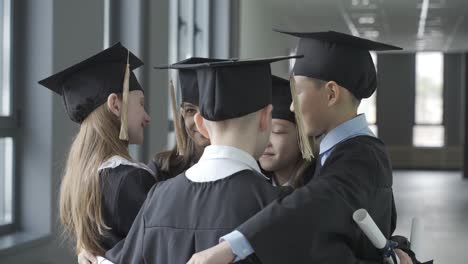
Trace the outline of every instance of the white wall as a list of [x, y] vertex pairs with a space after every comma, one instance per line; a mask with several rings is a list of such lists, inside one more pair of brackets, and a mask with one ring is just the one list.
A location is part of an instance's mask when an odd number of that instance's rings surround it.
[[[271, 9], [261, 1], [242, 0], [240, 3], [240, 34], [239, 57], [242, 58], [254, 58], [275, 56], [290, 55], [291, 48], [294, 48], [296, 44], [296, 39], [286, 35], [275, 32], [271, 29], [275, 26], [278, 26], [278, 21], [275, 21], [276, 15], [274, 10]], [[288, 77], [289, 66], [288, 61], [280, 61], [272, 64], [272, 73], [280, 76], [284, 78]]]

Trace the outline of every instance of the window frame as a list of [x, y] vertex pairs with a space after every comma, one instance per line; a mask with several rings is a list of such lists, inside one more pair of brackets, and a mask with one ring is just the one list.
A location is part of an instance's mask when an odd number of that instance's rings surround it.
[[[11, 206], [12, 210], [12, 216], [11, 223], [4, 224], [0, 224], [0, 237], [12, 233], [16, 231], [19, 220], [19, 209], [15, 206], [19, 204], [19, 193], [17, 181], [19, 163], [18, 147], [20, 139], [19, 136], [20, 132], [19, 119], [19, 111], [17, 108], [17, 92], [14, 88], [13, 78], [14, 72], [13, 73], [14, 50], [15, 47], [14, 42], [14, 7], [14, 0], [1, 0], [0, 3], [3, 7], [2, 21], [5, 17], [5, 12], [9, 12], [9, 21], [8, 28], [3, 28], [9, 31], [10, 38], [9, 41], [9, 61], [6, 62], [2, 61], [3, 66], [8, 66], [9, 69], [7, 73], [9, 77], [9, 82], [5, 85], [9, 85], [10, 95], [10, 114], [7, 116], [0, 116], [0, 138], [12, 138], [13, 145], [12, 152], [12, 202]], [[4, 26], [3, 22], [0, 26]]]
[[[444, 73], [445, 69], [444, 58], [445, 54], [442, 52], [427, 52], [424, 51], [420, 52], [415, 52], [415, 63], [414, 65], [415, 69], [414, 74], [415, 72], [414, 93], [414, 115], [412, 127], [412, 146], [416, 148], [442, 148], [446, 147], [447, 143], [446, 134], [446, 122], [444, 114], [445, 109], [444, 108], [445, 99], [444, 96], [445, 84], [444, 86], [445, 80], [444, 81], [445, 76]], [[418, 70], [417, 55], [422, 53], [438, 53], [442, 56], [441, 63], [441, 75], [442, 79], [441, 86], [441, 94], [440, 94], [442, 102], [441, 111], [442, 109], [441, 119], [440, 123], [420, 122], [416, 122], [417, 111], [417, 107], [416, 102], [418, 94], [417, 95], [418, 79]], [[442, 142], [442, 146], [431, 146], [415, 145], [415, 131], [416, 127], [427, 127], [425, 128], [434, 127], [442, 127], [443, 129]]]

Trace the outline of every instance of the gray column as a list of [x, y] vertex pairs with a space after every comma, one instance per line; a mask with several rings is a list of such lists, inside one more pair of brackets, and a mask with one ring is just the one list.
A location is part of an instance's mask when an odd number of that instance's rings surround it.
[[443, 120], [445, 127], [445, 138], [446, 146], [461, 146], [463, 137], [462, 135], [463, 131], [463, 120], [461, 119], [463, 108], [463, 103], [464, 99], [462, 96], [462, 91], [464, 88], [462, 82], [464, 76], [462, 67], [463, 63], [463, 54], [459, 53], [448, 53], [444, 55], [444, 91], [443, 89], [444, 107]]
[[[104, 14], [103, 1], [87, 0], [78, 1], [68, 0], [54, 0], [53, 29], [53, 61], [52, 74], [59, 71], [102, 50], [104, 38], [103, 37], [103, 18]], [[52, 167], [54, 175], [52, 185], [52, 197], [51, 206], [55, 209], [58, 203], [58, 187], [60, 184], [69, 150], [73, 139], [78, 131], [78, 125], [70, 120], [68, 115], [65, 111], [62, 98], [53, 94], [52, 99], [53, 104], [52, 115], [53, 120], [52, 127], [52, 146], [53, 160]], [[54, 220], [58, 218], [58, 212], [52, 216]]]
[[240, 1], [217, 0], [215, 1], [211, 1], [211, 24], [212, 26], [210, 30], [210, 56], [220, 58], [238, 57], [239, 55], [240, 6]]
[[151, 117], [151, 122], [146, 131], [145, 136], [145, 143], [143, 149], [142, 161], [146, 161], [150, 159], [152, 155], [166, 148], [167, 138], [169, 128], [167, 120], [168, 116], [168, 71], [164, 70], [154, 70], [153, 67], [157, 65], [167, 64], [169, 60], [169, 0], [148, 1], [148, 3], [143, 14], [144, 18], [144, 32], [143, 37], [145, 53], [145, 66], [143, 70], [143, 79], [145, 82], [145, 97], [147, 101], [147, 110]]
[[377, 118], [379, 137], [389, 146], [412, 146], [413, 127], [415, 115], [415, 54], [402, 54], [388, 53], [386, 54], [378, 54], [378, 66], [379, 84], [377, 90]]
[[[13, 76], [14, 86], [18, 93], [18, 98], [22, 98], [22, 102], [18, 100], [18, 110], [22, 118], [20, 124], [21, 131], [20, 140], [17, 145], [20, 159], [15, 177], [16, 192], [15, 208], [19, 222], [18, 229], [23, 230], [34, 230], [41, 228], [50, 233], [50, 220], [51, 200], [49, 194], [51, 190], [52, 160], [51, 147], [53, 143], [52, 138], [52, 94], [39, 86], [37, 82], [40, 78], [52, 73], [52, 11], [53, 1], [49, 0], [41, 4], [36, 1], [26, 1], [15, 6], [15, 25], [16, 32], [22, 32], [15, 36], [16, 47], [14, 60], [21, 63], [16, 63], [13, 69], [14, 77]], [[42, 214], [38, 214], [34, 219], [27, 219], [27, 214], [36, 208], [41, 208]], [[28, 57], [24, 51], [37, 55], [35, 59]], [[47, 201], [46, 206], [40, 206], [39, 202]], [[25, 21], [20, 21], [19, 17], [20, 13]]]
[[468, 124], [468, 117], [467, 110], [468, 110], [466, 102], [468, 101], [468, 91], [467, 93], [468, 87], [468, 53], [464, 53], [466, 54], [463, 54], [463, 58], [464, 62], [462, 66], [463, 79], [462, 82], [463, 87], [464, 107], [464, 114], [463, 118], [464, 122], [464, 130], [463, 135], [464, 133], [463, 149], [464, 147], [463, 154], [464, 154], [463, 161], [463, 177], [464, 179], [468, 179], [468, 146], [467, 148], [468, 130], [467, 128]]

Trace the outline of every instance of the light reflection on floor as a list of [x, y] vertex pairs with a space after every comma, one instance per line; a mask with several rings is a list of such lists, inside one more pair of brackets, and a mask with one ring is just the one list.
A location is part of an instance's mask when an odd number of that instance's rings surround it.
[[395, 233], [410, 237], [411, 221], [413, 217], [418, 217], [423, 220], [424, 232], [424, 243], [420, 254], [423, 260], [431, 259], [435, 259], [437, 263], [441, 263], [464, 264], [468, 263], [468, 180], [463, 180], [460, 172], [432, 171], [394, 171], [394, 192], [398, 215], [397, 229]]

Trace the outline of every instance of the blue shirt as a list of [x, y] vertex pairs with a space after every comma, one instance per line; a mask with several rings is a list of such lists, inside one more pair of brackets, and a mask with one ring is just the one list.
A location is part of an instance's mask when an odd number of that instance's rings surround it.
[[[322, 166], [328, 157], [329, 157], [336, 145], [348, 139], [359, 136], [369, 136], [376, 137], [369, 127], [364, 114], [361, 114], [341, 124], [330, 131], [322, 140], [320, 144], [320, 150], [318, 158]], [[220, 241], [226, 241], [230, 246], [235, 256], [236, 256], [235, 261], [241, 260], [254, 253], [253, 248], [243, 234], [236, 230], [220, 238]]]
[[329, 156], [336, 145], [348, 139], [358, 136], [362, 136], [364, 135], [369, 136], [376, 137], [369, 127], [364, 114], [360, 114], [354, 118], [343, 123], [338, 126], [330, 131], [322, 140], [320, 144], [320, 148], [319, 157], [322, 165]]

